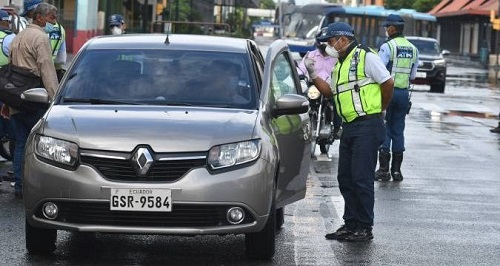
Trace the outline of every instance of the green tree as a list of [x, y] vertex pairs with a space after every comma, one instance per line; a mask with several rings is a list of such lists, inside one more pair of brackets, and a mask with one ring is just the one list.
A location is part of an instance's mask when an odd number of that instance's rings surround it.
[[260, 3], [259, 8], [266, 9], [275, 9], [276, 7], [276, 5], [273, 0], [261, 0]]
[[412, 8], [420, 12], [427, 12], [429, 11], [442, 1], [440, 0], [417, 0], [413, 3]]
[[387, 9], [400, 10], [398, 9], [405, 8], [411, 8], [411, 4], [407, 2], [409, 2], [410, 1], [402, 0], [385, 0], [384, 3], [384, 7]]

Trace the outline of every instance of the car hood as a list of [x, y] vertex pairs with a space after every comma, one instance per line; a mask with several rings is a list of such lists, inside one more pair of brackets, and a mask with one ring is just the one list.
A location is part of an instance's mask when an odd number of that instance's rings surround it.
[[131, 152], [137, 145], [144, 144], [149, 145], [155, 152], [177, 152], [206, 151], [215, 145], [250, 139], [254, 138], [253, 133], [258, 111], [250, 110], [214, 108], [184, 107], [120, 106], [71, 106], [55, 105], [50, 109], [42, 128], [43, 134], [77, 143], [80, 148]]

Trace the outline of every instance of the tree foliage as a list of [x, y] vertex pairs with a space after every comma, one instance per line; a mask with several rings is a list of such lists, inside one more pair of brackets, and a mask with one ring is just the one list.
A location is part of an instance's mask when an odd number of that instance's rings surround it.
[[435, 6], [441, 2], [441, 0], [416, 0], [412, 2], [411, 1], [403, 0], [385, 0], [384, 2], [384, 6], [386, 9], [390, 9], [397, 10], [404, 8], [415, 9], [416, 11], [423, 12], [427, 12], [429, 11]]
[[276, 5], [273, 0], [261, 0], [260, 3], [259, 8], [266, 9], [275, 9], [276, 7]]

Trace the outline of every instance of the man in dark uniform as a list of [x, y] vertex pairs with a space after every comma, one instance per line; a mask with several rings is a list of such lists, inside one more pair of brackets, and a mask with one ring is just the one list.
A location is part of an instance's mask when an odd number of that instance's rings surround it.
[[343, 132], [340, 139], [339, 149], [338, 176], [339, 188], [345, 203], [343, 218], [345, 223], [336, 232], [327, 234], [326, 238], [341, 241], [363, 242], [373, 239], [372, 229], [374, 217], [374, 192], [375, 170], [377, 159], [377, 150], [385, 138], [385, 130], [382, 113], [387, 107], [392, 97], [394, 81], [382, 62], [375, 52], [365, 46], [358, 44], [354, 37], [354, 31], [349, 24], [342, 22], [336, 22], [321, 30], [323, 34], [317, 39], [321, 42], [327, 42], [326, 52], [331, 56], [338, 59], [332, 73], [332, 87], [314, 72], [314, 63], [312, 59], [305, 62], [310, 77], [313, 77], [314, 84], [325, 97], [333, 97], [338, 114], [343, 118]]

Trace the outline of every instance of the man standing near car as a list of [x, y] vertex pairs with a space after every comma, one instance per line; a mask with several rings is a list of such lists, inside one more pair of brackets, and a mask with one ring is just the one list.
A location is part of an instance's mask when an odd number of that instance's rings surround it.
[[[33, 18], [33, 23], [29, 25], [15, 37], [11, 45], [11, 50], [10, 59], [13, 65], [27, 70], [36, 76], [40, 77], [41, 82], [47, 91], [50, 99], [54, 97], [58, 84], [55, 67], [52, 58], [52, 52], [48, 35], [53, 29], [53, 26], [56, 22], [57, 12], [57, 8], [47, 3], [41, 3], [34, 9]], [[13, 161], [13, 166], [15, 182], [15, 196], [22, 199], [22, 169], [25, 145], [28, 136], [32, 128], [42, 116], [46, 110], [42, 109], [32, 112], [24, 112], [11, 108], [6, 109], [4, 104], [2, 111], [2, 116], [10, 116], [12, 129], [16, 138], [16, 143]]]
[[[402, 17], [396, 14], [390, 14], [383, 24], [386, 33], [387, 39], [381, 46], [379, 50], [379, 55], [386, 67], [390, 71], [394, 81], [394, 95], [386, 111], [385, 119], [386, 129], [386, 137], [384, 142], [379, 149], [379, 168], [376, 172], [376, 179], [382, 181], [389, 181], [392, 175], [393, 181], [403, 181], [403, 176], [401, 170], [401, 166], [403, 159], [403, 152], [405, 151], [404, 140], [405, 117], [409, 110], [409, 97], [410, 81], [414, 79], [416, 75], [418, 64], [418, 49], [403, 36], [404, 24]], [[390, 173], [389, 172], [389, 163], [391, 160], [391, 148], [392, 150], [392, 159]]]
[[393, 79], [376, 53], [369, 48], [359, 44], [354, 37], [354, 31], [349, 24], [342, 22], [336, 22], [321, 30], [322, 34], [317, 38], [321, 42], [327, 42], [326, 52], [331, 56], [338, 59], [331, 76], [332, 82], [331, 86], [315, 73], [314, 60], [308, 58], [305, 62], [309, 75], [320, 92], [327, 97], [334, 97], [337, 111], [343, 121], [343, 132], [340, 138], [339, 150], [338, 175], [339, 188], [344, 200], [345, 205], [343, 217], [345, 224], [339, 228], [336, 232], [327, 234], [326, 238], [341, 241], [363, 242], [373, 239], [372, 229], [374, 218], [374, 191], [375, 169], [377, 161], [377, 151], [385, 137], [385, 131], [382, 114], [391, 100], [393, 89]]

